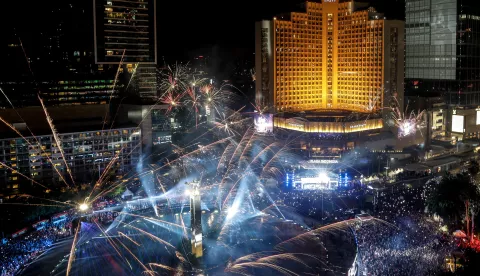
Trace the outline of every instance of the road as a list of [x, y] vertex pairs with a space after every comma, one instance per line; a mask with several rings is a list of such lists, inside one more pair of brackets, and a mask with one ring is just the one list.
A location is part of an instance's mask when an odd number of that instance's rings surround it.
[[72, 244], [73, 238], [69, 238], [55, 244], [47, 250], [36, 259], [27, 267], [17, 274], [19, 275], [26, 276], [45, 276], [49, 275], [55, 267], [64, 257], [69, 254]]

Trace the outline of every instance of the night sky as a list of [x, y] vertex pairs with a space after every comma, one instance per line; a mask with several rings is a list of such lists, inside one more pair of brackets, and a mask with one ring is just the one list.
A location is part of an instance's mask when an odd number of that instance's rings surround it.
[[[159, 58], [164, 57], [169, 60], [186, 60], [197, 54], [209, 55], [212, 50], [232, 56], [247, 57], [253, 55], [254, 49], [254, 25], [257, 20], [270, 19], [277, 14], [301, 9], [302, 0], [267, 0], [221, 1], [216, 0], [202, 1], [195, 1], [157, 0], [157, 22]], [[93, 21], [91, 17], [93, 6], [92, 0], [50, 0], [46, 1], [29, 1], [28, 5], [22, 1], [7, 1], [1, 5], [8, 5], [2, 16], [6, 24], [1, 26], [8, 32], [16, 29], [17, 34], [21, 36], [27, 50], [31, 52], [36, 40], [35, 36], [56, 19], [52, 14], [53, 9], [69, 7], [70, 5], [85, 10], [85, 21], [80, 25], [88, 31], [79, 32], [79, 36], [88, 36], [89, 30], [93, 36]], [[366, 0], [379, 11], [385, 13], [388, 18], [404, 19], [404, 0]], [[92, 37], [84, 37], [85, 42], [94, 44]]]
[[[191, 1], [192, 4], [187, 5], [180, 1], [171, 1], [167, 4], [162, 4], [157, 13], [159, 23], [159, 37], [165, 39], [159, 43], [170, 44], [160, 46], [160, 49], [166, 49], [170, 50], [183, 49], [195, 50], [204, 46], [209, 47], [220, 44], [221, 48], [243, 50], [249, 53], [254, 51], [254, 30], [255, 22], [264, 19], [271, 19], [277, 14], [301, 9], [302, 0], [267, 0], [223, 1], [211, 0], [209, 1]], [[381, 12], [385, 12], [388, 18], [404, 19], [404, 0], [373, 0], [369, 2]], [[169, 37], [173, 38], [173, 42], [169, 41]]]

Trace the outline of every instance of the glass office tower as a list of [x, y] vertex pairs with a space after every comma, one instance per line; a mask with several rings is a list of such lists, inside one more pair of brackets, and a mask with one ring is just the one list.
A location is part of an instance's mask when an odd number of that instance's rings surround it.
[[479, 34], [478, 30], [480, 19], [478, 11], [476, 1], [458, 0], [406, 0], [406, 23], [405, 27], [406, 41], [406, 92], [411, 95], [431, 96], [444, 95], [449, 104], [460, 105], [480, 105], [480, 83], [477, 79], [480, 75], [480, 47], [478, 39]]

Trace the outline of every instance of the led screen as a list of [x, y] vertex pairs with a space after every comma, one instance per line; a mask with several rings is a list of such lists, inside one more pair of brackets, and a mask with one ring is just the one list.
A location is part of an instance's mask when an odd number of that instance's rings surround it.
[[169, 132], [152, 132], [152, 139], [153, 145], [158, 145], [171, 143], [171, 133]]
[[273, 132], [273, 115], [271, 114], [256, 114], [254, 119], [255, 127], [256, 131], [259, 133], [269, 133]]
[[463, 133], [464, 129], [464, 116], [458, 115], [452, 115], [452, 132]]

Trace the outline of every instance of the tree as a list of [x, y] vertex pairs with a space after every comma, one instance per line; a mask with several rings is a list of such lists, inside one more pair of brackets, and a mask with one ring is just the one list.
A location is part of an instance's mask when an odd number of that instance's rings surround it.
[[471, 160], [470, 163], [470, 167], [468, 169], [469, 173], [474, 177], [480, 172], [480, 167], [479, 163], [475, 160]]
[[474, 182], [471, 176], [467, 173], [463, 173], [455, 175], [446, 174], [438, 184], [433, 186], [433, 188], [427, 199], [427, 206], [429, 211], [438, 215], [443, 218], [446, 222], [452, 226], [460, 226], [462, 219], [465, 219], [466, 225], [467, 235], [473, 239], [474, 222], [473, 219], [480, 205], [480, 192], [477, 185]]
[[126, 190], [127, 189], [125, 185], [119, 185], [118, 187], [113, 190], [112, 191], [109, 195], [111, 195], [113, 197], [117, 197], [122, 195]]

